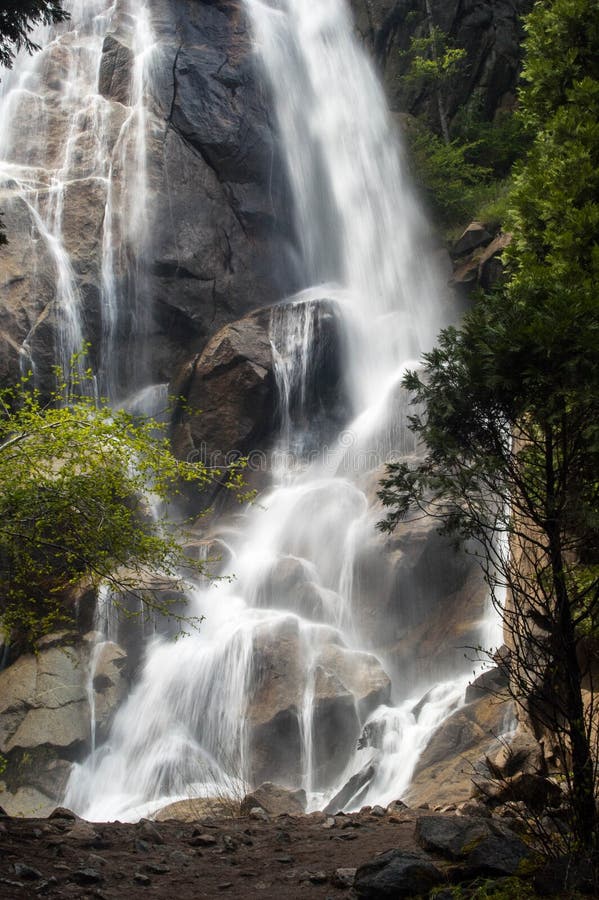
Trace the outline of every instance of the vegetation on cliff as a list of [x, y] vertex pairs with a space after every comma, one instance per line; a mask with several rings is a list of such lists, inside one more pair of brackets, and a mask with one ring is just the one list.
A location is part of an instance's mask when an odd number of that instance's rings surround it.
[[135, 418], [123, 410], [115, 410], [88, 397], [71, 393], [68, 405], [62, 403], [65, 384], [45, 400], [25, 378], [18, 387], [0, 391], [0, 614], [3, 630], [21, 644], [31, 642], [68, 620], [68, 597], [80, 595], [82, 586], [92, 588], [104, 581], [118, 594], [129, 592], [164, 615], [184, 619], [160, 593], [147, 587], [157, 580], [168, 583], [172, 593], [173, 582], [201, 571], [201, 565], [191, 562], [163, 515], [155, 512], [178, 492], [182, 483], [193, 483], [201, 488], [220, 473], [208, 472], [202, 464], [176, 460], [170, 450], [168, 440], [154, 420]]
[[427, 450], [417, 465], [391, 465], [379, 495], [390, 511], [382, 527], [389, 530], [414, 509], [440, 518], [443, 529], [479, 540], [487, 576], [513, 644], [512, 676], [520, 703], [555, 737], [571, 811], [570, 826], [578, 847], [597, 854], [597, 726], [592, 687], [592, 668], [585, 663], [589, 631], [596, 635], [599, 621], [599, 304], [596, 293], [599, 269], [599, 11], [594, 0], [552, 0], [536, 4], [526, 23], [524, 83], [518, 116], [535, 135], [531, 148], [515, 175], [508, 225], [515, 235], [508, 254], [509, 276], [505, 290], [481, 299], [459, 328], [442, 332], [437, 348], [425, 356], [422, 371], [409, 373], [405, 381], [419, 407], [411, 424]]

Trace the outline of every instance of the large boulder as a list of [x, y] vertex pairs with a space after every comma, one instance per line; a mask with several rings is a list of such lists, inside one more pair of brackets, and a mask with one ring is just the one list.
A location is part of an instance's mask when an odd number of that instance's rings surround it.
[[[124, 697], [127, 686], [122, 673], [126, 660], [124, 651], [115, 644], [105, 643], [93, 650], [93, 634], [86, 640], [70, 633], [55, 633], [38, 642], [37, 652], [22, 655], [0, 673], [0, 752], [6, 759], [7, 765], [0, 784], [0, 804], [12, 814], [27, 815], [45, 814], [61, 799], [73, 762], [81, 759], [89, 752], [92, 734], [91, 695], [94, 699], [96, 741], [103, 740], [118, 705]], [[90, 660], [93, 653], [94, 684], [89, 683]]]
[[358, 897], [367, 900], [383, 900], [389, 898], [428, 896], [432, 889], [443, 883], [445, 877], [426, 855], [402, 850], [389, 850], [361, 866], [356, 871], [353, 887]]
[[502, 744], [498, 738], [505, 730], [505, 723], [514, 717], [513, 701], [490, 697], [485, 697], [468, 704], [455, 711], [436, 729], [417, 764], [406, 800], [413, 807], [426, 803], [438, 807], [465, 802], [471, 797], [473, 779], [477, 773], [483, 772], [488, 775], [486, 757], [497, 752]]
[[247, 815], [255, 808], [261, 808], [270, 815], [301, 815], [305, 812], [306, 804], [306, 793], [302, 790], [293, 791], [271, 782], [265, 782], [243, 798], [240, 809], [241, 815]]
[[[488, 611], [488, 588], [476, 559], [455, 547], [451, 539], [438, 533], [438, 524], [434, 519], [424, 517], [399, 523], [392, 535], [383, 535], [373, 527], [387, 512], [376, 502], [372, 514], [372, 525], [366, 532], [356, 551], [353, 574], [352, 613], [358, 629], [374, 652], [382, 654], [393, 661], [398, 679], [408, 678], [413, 682], [421, 677], [429, 682], [432, 673], [441, 681], [453, 677], [456, 670], [463, 666], [464, 648], [480, 644], [480, 626]], [[384, 473], [380, 469], [372, 475], [373, 493]]]
[[[306, 726], [303, 716], [308, 714], [313, 740], [313, 775], [316, 785], [325, 785], [341, 774], [353, 751], [365, 718], [378, 706], [389, 700], [390, 682], [375, 656], [347, 649], [340, 642], [338, 634], [333, 629], [315, 625], [308, 626], [295, 617], [284, 617], [275, 624], [258, 629], [254, 641], [253, 670], [248, 709], [249, 736], [253, 782], [273, 779], [287, 785], [299, 786], [302, 767], [302, 733]], [[309, 696], [311, 715], [304, 710]]]
[[174, 451], [182, 458], [199, 459], [213, 466], [222, 466], [241, 455], [250, 454], [250, 466], [259, 467], [272, 443], [278, 420], [279, 409], [274, 366], [273, 347], [277, 334], [293, 327], [294, 321], [303, 315], [312, 316], [313, 339], [307, 388], [307, 413], [326, 422], [329, 429], [334, 430], [347, 416], [342, 366], [343, 334], [334, 303], [325, 299], [308, 301], [309, 306], [295, 302], [258, 310], [220, 330], [209, 342], [203, 351], [183, 366], [173, 384], [173, 393], [184, 400], [175, 414], [173, 440]]

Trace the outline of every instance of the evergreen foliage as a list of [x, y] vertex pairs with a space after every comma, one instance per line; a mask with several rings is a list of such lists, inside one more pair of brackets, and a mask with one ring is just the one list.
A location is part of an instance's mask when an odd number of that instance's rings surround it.
[[31, 33], [36, 26], [44, 24], [48, 25], [66, 21], [69, 17], [68, 11], [64, 10], [62, 0], [3, 0], [0, 4], [0, 65], [11, 69], [16, 53], [23, 49], [31, 54], [41, 48], [31, 39]]
[[516, 173], [508, 223], [515, 236], [508, 255], [509, 281], [503, 292], [481, 298], [460, 328], [443, 331], [437, 347], [424, 357], [422, 371], [409, 373], [405, 381], [418, 408], [410, 423], [425, 447], [423, 458], [414, 465], [390, 465], [379, 496], [390, 511], [381, 528], [391, 530], [412, 510], [439, 517], [443, 530], [478, 540], [487, 577], [513, 646], [512, 679], [518, 701], [555, 739], [567, 788], [574, 848], [598, 858], [597, 695], [590, 692], [585, 703], [584, 685], [592, 687], [588, 634], [596, 631], [599, 614], [599, 301], [599, 8], [594, 0], [545, 0], [536, 4], [526, 24], [526, 63], [520, 100], [523, 123], [534, 130], [532, 148]]

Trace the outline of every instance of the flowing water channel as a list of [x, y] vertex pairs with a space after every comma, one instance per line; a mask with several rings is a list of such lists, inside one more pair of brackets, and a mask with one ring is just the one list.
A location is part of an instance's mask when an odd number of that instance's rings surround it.
[[[90, 820], [135, 819], [177, 798], [237, 795], [256, 779], [281, 780], [306, 790], [310, 809], [321, 808], [353, 776], [372, 765], [371, 775], [345, 806], [389, 802], [406, 794], [416, 761], [435, 727], [461, 702], [471, 668], [460, 652], [440, 676], [434, 666], [414, 678], [396, 679], [392, 661], [374, 655], [358, 608], [366, 586], [359, 561], [380, 516], [372, 502], [383, 465], [391, 453], [408, 456], [417, 451], [406, 425], [406, 403], [400, 377], [430, 345], [447, 316], [445, 292], [427, 243], [427, 227], [407, 182], [402, 150], [371, 63], [356, 38], [346, 0], [243, 0], [254, 38], [256, 61], [270, 90], [292, 194], [306, 290], [272, 311], [270, 331], [280, 408], [280, 431], [270, 467], [271, 487], [248, 510], [212, 528], [226, 556], [225, 580], [196, 586], [189, 613], [206, 617], [200, 631], [177, 643], [155, 636], [148, 643], [138, 679], [117, 714], [109, 738], [73, 770], [64, 802]], [[63, 141], [29, 139], [30, 155], [17, 154], [10, 128], [3, 132], [0, 175], [13, 180], [40, 239], [46, 242], [56, 266], [56, 303], [61, 322], [58, 358], [63, 364], [82, 341], [81, 304], [62, 228], [66, 196], [72, 179], [87, 179], [98, 188], [104, 211], [101, 242], [103, 350], [99, 379], [113, 396], [111, 349], [122, 316], [118, 285], [128, 284], [128, 308], [135, 310], [143, 260], [146, 133], [144, 98], [154, 53], [150, 2], [131, 2], [131, 39], [135, 61], [130, 97], [118, 129], [108, 127], [96, 85], [102, 42], [114, 10], [101, 0], [75, 1], [71, 31], [54, 38], [64, 42], [64, 81], [59, 108], [49, 111], [38, 78], [44, 55], [17, 68], [4, 87], [3, 122], [25, 103], [39, 124], [60, 115]], [[327, 442], [311, 411], [319, 321], [333, 310], [342, 334], [348, 419], [342, 432]], [[366, 588], [373, 596], [385, 589], [375, 569]], [[98, 622], [108, 640], [106, 599], [104, 595]], [[487, 631], [490, 622], [481, 622], [481, 641], [498, 638]], [[137, 323], [133, 339], [143, 343], [143, 324]], [[84, 138], [92, 147], [82, 154], [76, 149]], [[53, 145], [51, 161], [39, 148]]]

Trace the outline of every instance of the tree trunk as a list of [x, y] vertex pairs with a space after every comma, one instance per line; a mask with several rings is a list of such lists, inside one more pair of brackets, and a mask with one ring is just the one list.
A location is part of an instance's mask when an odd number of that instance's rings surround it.
[[[574, 833], [581, 846], [591, 851], [597, 851], [597, 830], [599, 823], [595, 800], [594, 765], [589, 734], [585, 724], [585, 715], [582, 691], [582, 677], [577, 652], [577, 642], [571, 598], [565, 574], [561, 534], [557, 515], [556, 478], [554, 466], [554, 446], [552, 429], [547, 427], [545, 441], [546, 487], [546, 531], [548, 539], [551, 573], [556, 605], [555, 630], [553, 645], [555, 674], [553, 690], [563, 695], [563, 704], [556, 700], [556, 708], [565, 707], [565, 729], [570, 743], [571, 763], [571, 801]], [[564, 759], [564, 765], [568, 767], [568, 761]]]

